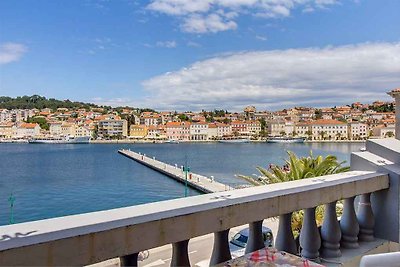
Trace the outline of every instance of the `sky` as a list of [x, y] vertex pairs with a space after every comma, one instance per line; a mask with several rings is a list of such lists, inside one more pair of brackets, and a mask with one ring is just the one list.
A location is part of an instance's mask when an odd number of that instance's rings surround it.
[[149, 0], [0, 0], [0, 96], [42, 95], [48, 97], [116, 106], [146, 107], [161, 110], [193, 111], [217, 109], [241, 110], [248, 105], [254, 105], [260, 110], [275, 110], [296, 106], [324, 107], [348, 104], [358, 101], [369, 103], [375, 100], [391, 100], [385, 93], [400, 86], [400, 25], [398, 17], [400, 10], [400, 0]]

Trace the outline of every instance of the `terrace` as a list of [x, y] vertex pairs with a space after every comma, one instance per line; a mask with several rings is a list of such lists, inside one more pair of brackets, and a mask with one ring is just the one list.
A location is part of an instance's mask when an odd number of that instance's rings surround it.
[[[301, 256], [331, 266], [358, 266], [363, 255], [399, 250], [400, 230], [400, 139], [383, 139], [381, 140], [367, 140], [366, 151], [353, 153], [351, 157], [351, 171], [344, 173], [283, 183], [208, 194], [117, 209], [63, 217], [4, 226], [0, 226], [0, 265], [13, 266], [17, 265], [21, 266], [88, 265], [115, 258], [120, 258], [121, 266], [137, 266], [138, 252], [172, 243], [172, 255], [171, 266], [190, 266], [188, 244], [194, 237], [214, 233], [214, 242], [210, 265], [221, 263], [231, 258], [228, 237], [229, 229], [248, 223], [250, 231], [246, 252], [251, 252], [264, 247], [261, 228], [264, 219], [279, 216], [279, 229], [274, 243], [278, 249], [295, 254], [299, 253], [291, 229], [291, 215], [293, 211], [304, 210], [305, 217], [299, 240]], [[325, 213], [323, 225], [318, 229], [315, 218], [315, 207], [325, 204]], [[339, 222], [335, 207], [338, 200], [344, 200], [343, 213]], [[379, 262], [384, 266], [386, 258]]]

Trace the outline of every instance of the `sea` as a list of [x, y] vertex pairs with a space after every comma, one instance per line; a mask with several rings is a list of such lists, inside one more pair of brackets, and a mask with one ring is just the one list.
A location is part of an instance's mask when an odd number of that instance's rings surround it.
[[[0, 144], [0, 225], [5, 225], [11, 222], [16, 223], [124, 207], [152, 202], [184, 197], [185, 186], [169, 178], [117, 153], [118, 149], [130, 149], [177, 166], [187, 165], [192, 172], [204, 175], [234, 187], [247, 183], [236, 176], [240, 174], [252, 176], [258, 176], [257, 165], [268, 168], [269, 164], [283, 165], [288, 151], [292, 151], [299, 156], [307, 155], [312, 151], [314, 155], [335, 155], [341, 160], [349, 162], [351, 152], [360, 150], [364, 143], [315, 143], [293, 144], [263, 143], [238, 143], [234, 144], [218, 143], [180, 143], [178, 144]], [[194, 190], [188, 189], [189, 196], [202, 194]]]

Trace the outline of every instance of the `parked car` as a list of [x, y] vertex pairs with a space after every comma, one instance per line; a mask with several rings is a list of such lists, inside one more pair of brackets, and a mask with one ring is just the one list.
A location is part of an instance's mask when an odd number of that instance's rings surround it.
[[[232, 258], [234, 258], [242, 256], [245, 254], [245, 246], [246, 246], [249, 234], [249, 228], [247, 227], [233, 234], [230, 239], [229, 244], [230, 249]], [[272, 247], [274, 243], [273, 240], [273, 234], [270, 228], [263, 226], [262, 229], [264, 242], [266, 247]], [[195, 264], [195, 267], [208, 267], [210, 262], [210, 259], [206, 259], [199, 262]]]
[[[247, 227], [234, 234], [230, 240], [230, 244], [229, 244], [232, 257], [233, 258], [242, 256], [245, 252], [245, 248], [248, 240], [249, 232], [249, 228]], [[272, 247], [274, 243], [273, 240], [273, 234], [270, 228], [263, 226], [262, 231], [264, 243], [266, 247]]]

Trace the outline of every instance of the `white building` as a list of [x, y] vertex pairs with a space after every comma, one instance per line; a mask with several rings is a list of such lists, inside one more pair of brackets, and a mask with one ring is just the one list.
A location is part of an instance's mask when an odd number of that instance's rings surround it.
[[296, 132], [297, 136], [302, 137], [307, 137], [311, 136], [311, 130], [310, 123], [308, 122], [303, 122], [301, 123], [297, 123], [294, 128], [295, 132]]
[[39, 124], [35, 123], [22, 123], [17, 127], [16, 136], [18, 138], [27, 138], [36, 137], [40, 135], [40, 128]]
[[218, 137], [218, 127], [216, 123], [209, 123], [208, 125], [208, 129], [207, 133], [208, 135], [207, 139], [214, 139]]
[[208, 140], [208, 124], [203, 122], [200, 122], [196, 123], [192, 123], [190, 126], [190, 139], [192, 140], [199, 141], [203, 141]]
[[117, 136], [124, 137], [128, 136], [128, 131], [127, 122], [126, 120], [116, 119], [109, 119], [107, 120], [100, 120], [98, 123], [98, 135], [102, 137], [108, 137]]
[[251, 121], [246, 121], [247, 132], [251, 134], [259, 134], [261, 131], [261, 124], [258, 120], [255, 120]]
[[366, 139], [368, 136], [368, 125], [364, 123], [358, 122], [352, 122], [348, 124], [348, 139], [355, 140]]
[[386, 128], [383, 124], [372, 129], [373, 135], [374, 137], [383, 138], [390, 137], [394, 137], [395, 135], [395, 127], [391, 126], [387, 127]]
[[273, 136], [281, 136], [285, 131], [285, 121], [281, 120], [273, 120], [271, 121], [267, 121], [266, 126], [268, 135]]
[[232, 135], [232, 128], [230, 124], [218, 123], [216, 123], [217, 127], [217, 136], [220, 137], [228, 136]]
[[50, 135], [55, 136], [61, 136], [62, 134], [62, 122], [51, 122], [50, 121], [49, 126]]
[[12, 119], [12, 115], [10, 111], [6, 109], [1, 109], [0, 112], [0, 122], [4, 122], [11, 121]]
[[64, 136], [75, 136], [76, 134], [76, 128], [77, 128], [75, 124], [69, 123], [62, 123], [61, 128], [61, 135]]
[[346, 139], [348, 136], [348, 128], [347, 123], [335, 120], [327, 120], [322, 119], [311, 122], [310, 124], [313, 140], [337, 140]]
[[90, 127], [82, 126], [78, 126], [77, 128], [76, 126], [75, 132], [75, 136], [78, 137], [82, 137], [91, 136], [91, 132], [89, 128]]
[[16, 132], [16, 127], [13, 122], [2, 122], [4, 123], [0, 123], [0, 138], [5, 138], [9, 139], [14, 137], [14, 133]]

